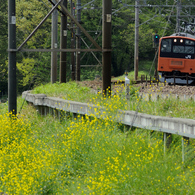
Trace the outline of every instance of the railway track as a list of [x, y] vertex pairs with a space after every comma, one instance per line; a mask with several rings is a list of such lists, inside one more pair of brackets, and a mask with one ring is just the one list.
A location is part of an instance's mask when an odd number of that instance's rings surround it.
[[[171, 84], [156, 82], [158, 81], [150, 79], [148, 80], [143, 80], [133, 81], [132, 85], [129, 86], [137, 87], [139, 88], [139, 92], [143, 94], [154, 94], [164, 96], [169, 96], [178, 97], [176, 98], [182, 97], [179, 99], [186, 99], [193, 98], [195, 95], [195, 86], [193, 85], [173, 85], [175, 84], [169, 85]], [[83, 81], [79, 83], [83, 85], [89, 87], [94, 90], [97, 91], [97, 90], [101, 90], [102, 85], [102, 81], [100, 80], [95, 80], [91, 81]], [[112, 90], [114, 91], [116, 86], [117, 87], [125, 84], [125, 81], [123, 80], [117, 81], [119, 80], [112, 80]]]

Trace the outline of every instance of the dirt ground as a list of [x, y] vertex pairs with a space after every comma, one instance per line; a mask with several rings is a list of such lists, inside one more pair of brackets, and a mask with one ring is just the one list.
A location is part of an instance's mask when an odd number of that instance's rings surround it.
[[92, 81], [80, 81], [79, 83], [84, 86], [88, 87], [94, 90], [101, 90], [102, 88], [102, 81], [98, 79], [96, 79]]
[[[195, 95], [195, 86], [189, 85], [190, 86], [182, 85], [168, 85], [167, 83], [165, 87], [164, 84], [165, 83], [159, 83], [159, 85], [155, 84], [150, 85], [149, 83], [146, 87], [146, 84], [144, 83], [142, 84], [137, 84], [133, 85], [136, 86], [140, 88], [139, 92], [150, 93], [159, 93], [170, 94], [185, 95], [183, 94], [190, 95]], [[90, 81], [86, 81], [78, 82], [84, 86], [90, 87], [91, 89], [96, 90], [101, 90], [102, 88], [102, 81], [97, 79], [97, 80]], [[115, 86], [113, 84], [112, 89], [113, 90], [114, 90]]]
[[170, 94], [185, 95], [183, 94], [188, 95], [195, 95], [195, 86], [178, 85], [168, 85], [164, 86], [164, 84], [160, 83], [158, 87], [155, 83], [154, 85], [143, 86], [143, 83], [142, 86], [140, 89], [140, 92], [144, 92], [146, 93], [151, 92], [151, 91], [155, 93], [160, 92], [164, 94]]

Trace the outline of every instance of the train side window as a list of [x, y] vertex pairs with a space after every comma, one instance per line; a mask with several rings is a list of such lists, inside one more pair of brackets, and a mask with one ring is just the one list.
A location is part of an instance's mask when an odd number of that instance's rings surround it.
[[161, 52], [171, 52], [171, 46], [172, 40], [170, 39], [163, 39], [161, 43]]

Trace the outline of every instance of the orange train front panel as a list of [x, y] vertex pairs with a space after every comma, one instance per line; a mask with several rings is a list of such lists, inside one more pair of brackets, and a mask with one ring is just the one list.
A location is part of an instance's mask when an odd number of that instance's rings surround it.
[[182, 73], [188, 73], [190, 74], [195, 73], [195, 59], [187, 59], [171, 58], [159, 57], [158, 60], [158, 71], [161, 72], [165, 72], [180, 71]]

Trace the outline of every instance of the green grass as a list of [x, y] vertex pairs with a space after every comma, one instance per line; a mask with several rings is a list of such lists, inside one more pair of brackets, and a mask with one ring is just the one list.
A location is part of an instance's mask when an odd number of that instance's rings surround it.
[[[148, 77], [149, 80], [149, 76], [154, 74], [154, 64], [152, 67], [153, 62], [151, 61], [144, 60], [146, 61], [140, 61], [139, 64], [138, 79], [139, 80], [141, 79], [141, 75], [144, 75]], [[127, 76], [130, 80], [131, 81], [133, 82], [135, 80], [134, 71], [127, 72], [128, 74], [128, 76]], [[117, 77], [114, 77], [113, 80], [115, 80], [124, 81], [125, 77], [125, 74]]]
[[[84, 87], [80, 84], [75, 82], [68, 82], [70, 83], [61, 84], [57, 83], [44, 85], [37, 87], [31, 92], [37, 94], [43, 93], [48, 96], [52, 96], [59, 97], [64, 99], [88, 103], [97, 104], [102, 106], [106, 106], [110, 104], [114, 105], [112, 106], [113, 110], [117, 105], [117, 109], [130, 110], [138, 111], [138, 112], [150, 114], [155, 115], [173, 117], [184, 118], [195, 119], [195, 102], [191, 100], [183, 101], [178, 100], [173, 98], [163, 99], [160, 98], [158, 101], [146, 101], [143, 99], [139, 99], [138, 94], [139, 88], [137, 88], [132, 85], [130, 87], [130, 98], [127, 102], [126, 98], [125, 89], [124, 85], [115, 89], [112, 93], [111, 98], [103, 98], [101, 93], [97, 94], [89, 88], [88, 87]], [[152, 93], [152, 91], [148, 91], [148, 93]]]
[[[132, 71], [133, 72], [128, 72], [127, 78], [131, 81], [133, 82], [135, 80], [134, 76], [134, 72]], [[125, 79], [125, 73], [124, 75], [120, 75], [122, 76], [112, 78], [112, 80], [117, 81], [124, 81]], [[144, 71], [139, 71], [138, 76], [138, 80], [142, 79], [141, 78], [141, 75], [146, 75], [144, 76], [148, 75], [148, 72]]]
[[69, 83], [64, 83], [60, 84], [60, 83], [41, 85], [41, 86], [35, 88], [32, 92], [32, 93], [39, 94], [45, 94], [48, 96], [50, 96], [62, 98], [67, 100], [71, 100], [83, 102], [87, 102], [92, 98], [96, 96], [96, 95], [93, 91], [93, 94], [90, 89], [87, 87], [82, 86], [78, 83], [74, 82], [67, 82]]
[[10, 120], [6, 116], [0, 117], [1, 127], [0, 173], [0, 190], [9, 194], [106, 194], [182, 194], [193, 194], [195, 189], [194, 166], [194, 146], [189, 146], [186, 150], [185, 163], [182, 162], [181, 146], [179, 136], [175, 136], [174, 143], [165, 155], [161, 132], [151, 134], [147, 131], [138, 129], [128, 133], [128, 128], [111, 120], [101, 120], [85, 116], [85, 118], [79, 117], [73, 120], [69, 116], [65, 120], [61, 122], [51, 116], [43, 117], [39, 116], [34, 108], [26, 104], [25, 105], [15, 125], [10, 125]]
[[[182, 102], [170, 99], [162, 101], [152, 102], [141, 100], [137, 98], [137, 89], [131, 86], [131, 97], [128, 103], [125, 99], [125, 93], [123, 89], [119, 88], [113, 93], [111, 98], [102, 98], [101, 94], [97, 95], [91, 92], [90, 89], [81, 86], [74, 82], [70, 83], [41, 86], [34, 90], [35, 93], [45, 93], [49, 96], [54, 96], [79, 101], [87, 102], [105, 106], [107, 111], [110, 116], [104, 120], [86, 116], [73, 119], [71, 114], [68, 114], [64, 120], [60, 121], [50, 116], [42, 117], [37, 113], [36, 109], [25, 103], [23, 108], [18, 116], [17, 120], [12, 121], [5, 115], [7, 108], [7, 103], [0, 105], [0, 144], [0, 191], [10, 194], [99, 194], [107, 195], [120, 194], [182, 194], [193, 194], [195, 190], [195, 165], [194, 161], [195, 151], [195, 146], [193, 142], [185, 148], [185, 162], [182, 161], [181, 136], [173, 135], [173, 142], [170, 148], [164, 154], [163, 134], [146, 130], [135, 129], [130, 132], [127, 126], [113, 122], [112, 113], [119, 109], [137, 109], [142, 112], [154, 113], [164, 115], [173, 111], [179, 113], [180, 109], [184, 109], [185, 114], [194, 114], [189, 112], [194, 106], [194, 102]], [[18, 112], [23, 103], [22, 99], [18, 97]]]

